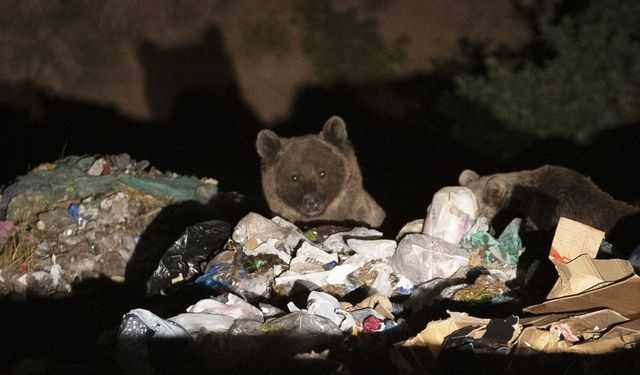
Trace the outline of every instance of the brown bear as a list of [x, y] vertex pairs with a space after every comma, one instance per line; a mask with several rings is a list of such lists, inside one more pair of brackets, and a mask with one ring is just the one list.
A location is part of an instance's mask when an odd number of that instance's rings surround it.
[[480, 215], [485, 216], [491, 223], [502, 211], [508, 211], [511, 215], [529, 219], [540, 230], [549, 231], [557, 225], [560, 217], [566, 217], [604, 231], [609, 239], [611, 234], [617, 234], [624, 228], [631, 231], [635, 227], [635, 233], [619, 233], [627, 238], [624, 242], [624, 247], [632, 246], [635, 239], [628, 239], [629, 235], [636, 236], [640, 233], [640, 227], [637, 223], [640, 216], [640, 208], [615, 199], [601, 189], [589, 178], [569, 168], [550, 165], [545, 165], [536, 169], [482, 176], [471, 170], [464, 170], [459, 176], [459, 184], [470, 188], [477, 197]]
[[319, 134], [311, 134], [288, 138], [280, 137], [270, 130], [264, 129], [258, 133], [256, 144], [258, 153], [261, 158], [261, 167], [263, 191], [271, 212], [295, 223], [348, 223], [379, 227], [385, 218], [385, 212], [363, 188], [362, 177], [354, 150], [349, 140], [345, 123], [340, 117], [334, 116], [327, 121]]

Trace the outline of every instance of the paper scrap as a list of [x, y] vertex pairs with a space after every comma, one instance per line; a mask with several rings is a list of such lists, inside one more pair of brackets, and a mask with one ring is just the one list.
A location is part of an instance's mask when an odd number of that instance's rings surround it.
[[565, 217], [561, 217], [558, 224], [552, 243], [549, 259], [558, 263], [567, 263], [582, 254], [588, 254], [590, 257], [595, 258], [605, 233], [602, 231]]

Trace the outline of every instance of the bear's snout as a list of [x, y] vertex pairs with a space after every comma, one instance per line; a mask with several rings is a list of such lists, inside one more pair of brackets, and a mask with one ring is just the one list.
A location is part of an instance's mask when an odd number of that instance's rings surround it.
[[309, 215], [316, 215], [322, 212], [324, 208], [322, 202], [320, 198], [317, 194], [308, 193], [303, 195], [302, 199], [302, 203], [304, 211]]

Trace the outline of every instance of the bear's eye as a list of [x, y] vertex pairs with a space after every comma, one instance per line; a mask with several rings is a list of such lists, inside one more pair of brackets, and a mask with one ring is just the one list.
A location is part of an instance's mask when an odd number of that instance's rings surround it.
[[322, 178], [324, 178], [326, 174], [324, 170], [322, 170], [319, 172], [319, 176]]
[[291, 179], [293, 182], [297, 182], [298, 181], [298, 177], [297, 175], [293, 175], [292, 174]]

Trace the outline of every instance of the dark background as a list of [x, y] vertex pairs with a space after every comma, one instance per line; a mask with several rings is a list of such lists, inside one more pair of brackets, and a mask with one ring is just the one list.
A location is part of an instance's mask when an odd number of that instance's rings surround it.
[[[28, 19], [52, 23], [48, 44], [26, 43], [27, 55], [15, 43], [3, 52], [5, 60], [24, 58], [24, 62], [12, 65], [17, 75], [23, 74], [17, 67], [34, 65], [30, 59], [42, 48], [45, 67], [58, 73], [49, 81], [65, 83], [63, 72], [75, 80], [71, 90], [47, 85], [48, 70], [32, 79], [16, 79], [8, 67], [0, 72], [1, 97], [0, 104], [0, 186], [44, 162], [52, 162], [66, 155], [129, 153], [136, 161], [145, 159], [160, 170], [218, 179], [221, 191], [237, 191], [251, 198], [253, 210], [266, 214], [259, 178], [259, 159], [254, 148], [258, 130], [270, 127], [283, 137], [321, 131], [322, 124], [333, 114], [344, 118], [358, 157], [366, 188], [388, 213], [383, 229], [387, 236], [394, 236], [404, 223], [424, 216], [432, 195], [443, 186], [456, 185], [458, 174], [466, 167], [485, 174], [533, 168], [549, 163], [564, 165], [586, 174], [615, 198], [631, 202], [640, 199], [638, 165], [638, 123], [621, 123], [579, 144], [570, 139], [538, 136], [514, 129], [496, 119], [490, 110], [459, 95], [454, 79], [463, 74], [483, 74], [485, 68], [482, 57], [494, 51], [541, 61], [555, 54], [541, 45], [535, 20], [546, 15], [558, 20], [564, 15], [578, 13], [590, 2], [536, 1], [515, 1], [510, 3], [519, 26], [510, 31], [521, 34], [517, 48], [504, 44], [496, 50], [489, 49], [489, 41], [471, 41], [464, 35], [475, 30], [470, 22], [466, 28], [440, 20], [442, 15], [415, 15], [413, 28], [440, 26], [442, 34], [459, 33], [458, 50], [454, 55], [436, 47], [422, 69], [400, 67], [394, 74], [375, 75], [366, 70], [393, 65], [376, 59], [391, 49], [380, 48], [353, 61], [339, 55], [333, 60], [315, 62], [316, 77], [310, 77], [293, 91], [290, 109], [284, 116], [267, 116], [264, 109], [285, 99], [276, 96], [253, 106], [247, 102], [247, 84], [239, 85], [237, 63], [229, 51], [245, 41], [226, 38], [224, 22], [204, 24], [195, 41], [172, 42], [143, 35], [136, 40], [133, 63], [141, 70], [144, 105], [137, 106], [136, 92], [126, 90], [130, 77], [109, 72], [111, 46], [121, 45], [102, 35], [112, 29], [96, 27], [96, 43], [75, 40], [82, 31], [62, 26], [75, 24], [76, 17], [99, 14], [92, 7], [79, 7], [70, 15], [53, 6], [23, 5], [23, 12], [15, 11], [16, 21], [5, 17], [6, 34], [14, 36], [25, 26], [25, 44], [32, 35], [26, 27]], [[335, 30], [343, 34], [318, 44], [302, 44], [304, 52], [313, 60], [315, 51], [335, 44], [351, 32], [337, 28], [345, 22], [361, 22], [353, 13], [341, 13], [331, 1], [313, 2], [300, 1], [291, 4], [324, 4], [334, 19], [322, 20], [320, 32]], [[187, 15], [169, 13], [169, 21], [156, 21], [143, 32], [161, 30], [164, 22], [172, 26], [172, 31], [188, 30], [188, 17], [196, 17], [198, 4], [192, 3]], [[355, 2], [360, 12], [373, 11], [382, 26], [388, 2]], [[364, 22], [353, 25], [363, 31], [364, 45], [378, 45], [380, 35], [364, 31], [380, 31]], [[500, 16], [497, 2], [487, 2], [485, 13], [468, 16], [470, 20], [484, 20]], [[254, 53], [282, 53], [273, 41], [266, 40], [264, 49]], [[69, 50], [55, 50], [57, 27]], [[424, 43], [414, 37], [408, 52], [424, 47]], [[296, 67], [280, 66], [273, 74], [285, 74]], [[303, 17], [303, 27], [311, 28], [315, 20]], [[263, 38], [272, 30], [267, 28], [256, 33]], [[91, 88], [82, 96], [74, 87]], [[507, 44], [505, 34], [492, 37]], [[451, 3], [462, 10], [470, 4]], [[102, 95], [115, 101], [94, 99]], [[141, 5], [142, 13], [153, 7]], [[123, 105], [131, 97], [131, 106]]]
[[[505, 126], [487, 109], [457, 94], [455, 78], [463, 74], [484, 74], [483, 54], [488, 52], [488, 41], [469, 41], [464, 34], [481, 34], [470, 20], [483, 21], [486, 29], [499, 29], [498, 41], [520, 32], [520, 43], [512, 43], [501, 52], [541, 61], [554, 55], [540, 44], [535, 18], [546, 15], [555, 18], [581, 10], [589, 1], [515, 1], [511, 3], [524, 28], [501, 29], [497, 1], [483, 1], [487, 9], [479, 8], [476, 1], [440, 1], [440, 9], [456, 8], [471, 14], [465, 22], [448, 19], [438, 12], [429, 15], [419, 14], [409, 28], [431, 30], [431, 34], [410, 41], [414, 50], [427, 47], [441, 36], [454, 34], [459, 40], [455, 53], [435, 48], [422, 68], [411, 67], [382, 77], [334, 77], [319, 69], [294, 88], [289, 109], [280, 116], [265, 116], [265, 109], [283, 99], [279, 90], [259, 106], [247, 99], [252, 82], [240, 81], [238, 47], [225, 38], [228, 22], [205, 22], [199, 12], [215, 2], [221, 12], [234, 12], [236, 2], [193, 1], [184, 13], [180, 2], [164, 1], [144, 3], [130, 12], [123, 3], [106, 2], [101, 12], [73, 0], [65, 6], [20, 2], [2, 4], [0, 51], [0, 186], [7, 185], [36, 166], [68, 155], [129, 153], [136, 160], [147, 160], [159, 170], [218, 179], [221, 191], [237, 191], [250, 197], [250, 208], [267, 215], [260, 184], [259, 159], [254, 146], [257, 132], [269, 127], [284, 137], [318, 132], [331, 115], [344, 117], [363, 172], [365, 187], [388, 213], [382, 229], [386, 237], [393, 237], [405, 222], [424, 217], [433, 194], [443, 186], [456, 185], [459, 173], [468, 167], [484, 174], [534, 168], [547, 163], [569, 166], [587, 175], [617, 199], [636, 203], [640, 198], [640, 126], [635, 122], [621, 123], [592, 137], [589, 142], [578, 143], [566, 138], [540, 137]], [[116, 285], [100, 280], [79, 286], [74, 296], [65, 300], [31, 299], [25, 304], [3, 299], [0, 310], [12, 330], [3, 332], [5, 365], [16, 366], [21, 356], [32, 358], [44, 357], [65, 363], [90, 363], [108, 373], [116, 368], [111, 356], [95, 359], [96, 353], [108, 346], [123, 313], [134, 307], [157, 308], [170, 317], [167, 306], [154, 305], [154, 301], [127, 300]], [[135, 34], [131, 64], [140, 69], [141, 85], [135, 86], [125, 64], [111, 72], [110, 42]], [[251, 44], [247, 49], [258, 55], [288, 53], [288, 33], [271, 36], [272, 28], [261, 29], [261, 22], [247, 22], [264, 41], [264, 48]], [[348, 3], [370, 11], [383, 10], [390, 2], [374, 0]], [[106, 10], [118, 13], [109, 20], [119, 20], [135, 29], [119, 28], [99, 22]], [[32, 77], [22, 68], [31, 67], [36, 54], [46, 69]], [[153, 11], [172, 8], [179, 9], [163, 21], [147, 21], [159, 16]], [[273, 74], [300, 74], [300, 67], [281, 65]], [[329, 65], [358, 71], [359, 65], [345, 65], [339, 57]], [[49, 38], [38, 40], [36, 31], [49, 24]], [[68, 26], [81, 19], [90, 26], [76, 30]], [[265, 10], [264, 18], [279, 21], [278, 15]], [[331, 20], [321, 20], [329, 30], [337, 29]], [[207, 24], [196, 31], [188, 28], [192, 23]], [[65, 85], [65, 78], [76, 83], [82, 90]], [[265, 6], [268, 2], [259, 2], [241, 9]], [[183, 311], [178, 300], [171, 313]], [[182, 231], [175, 222], [171, 236]], [[370, 63], [373, 70], [380, 66], [374, 58]], [[143, 106], [139, 93], [130, 87], [141, 87]], [[483, 316], [497, 314], [491, 307]], [[433, 319], [445, 310], [431, 312]], [[63, 366], [59, 373], [74, 372]], [[394, 17], [382, 11], [378, 17]], [[142, 32], [134, 27], [147, 25]], [[559, 359], [554, 364], [568, 365]]]

